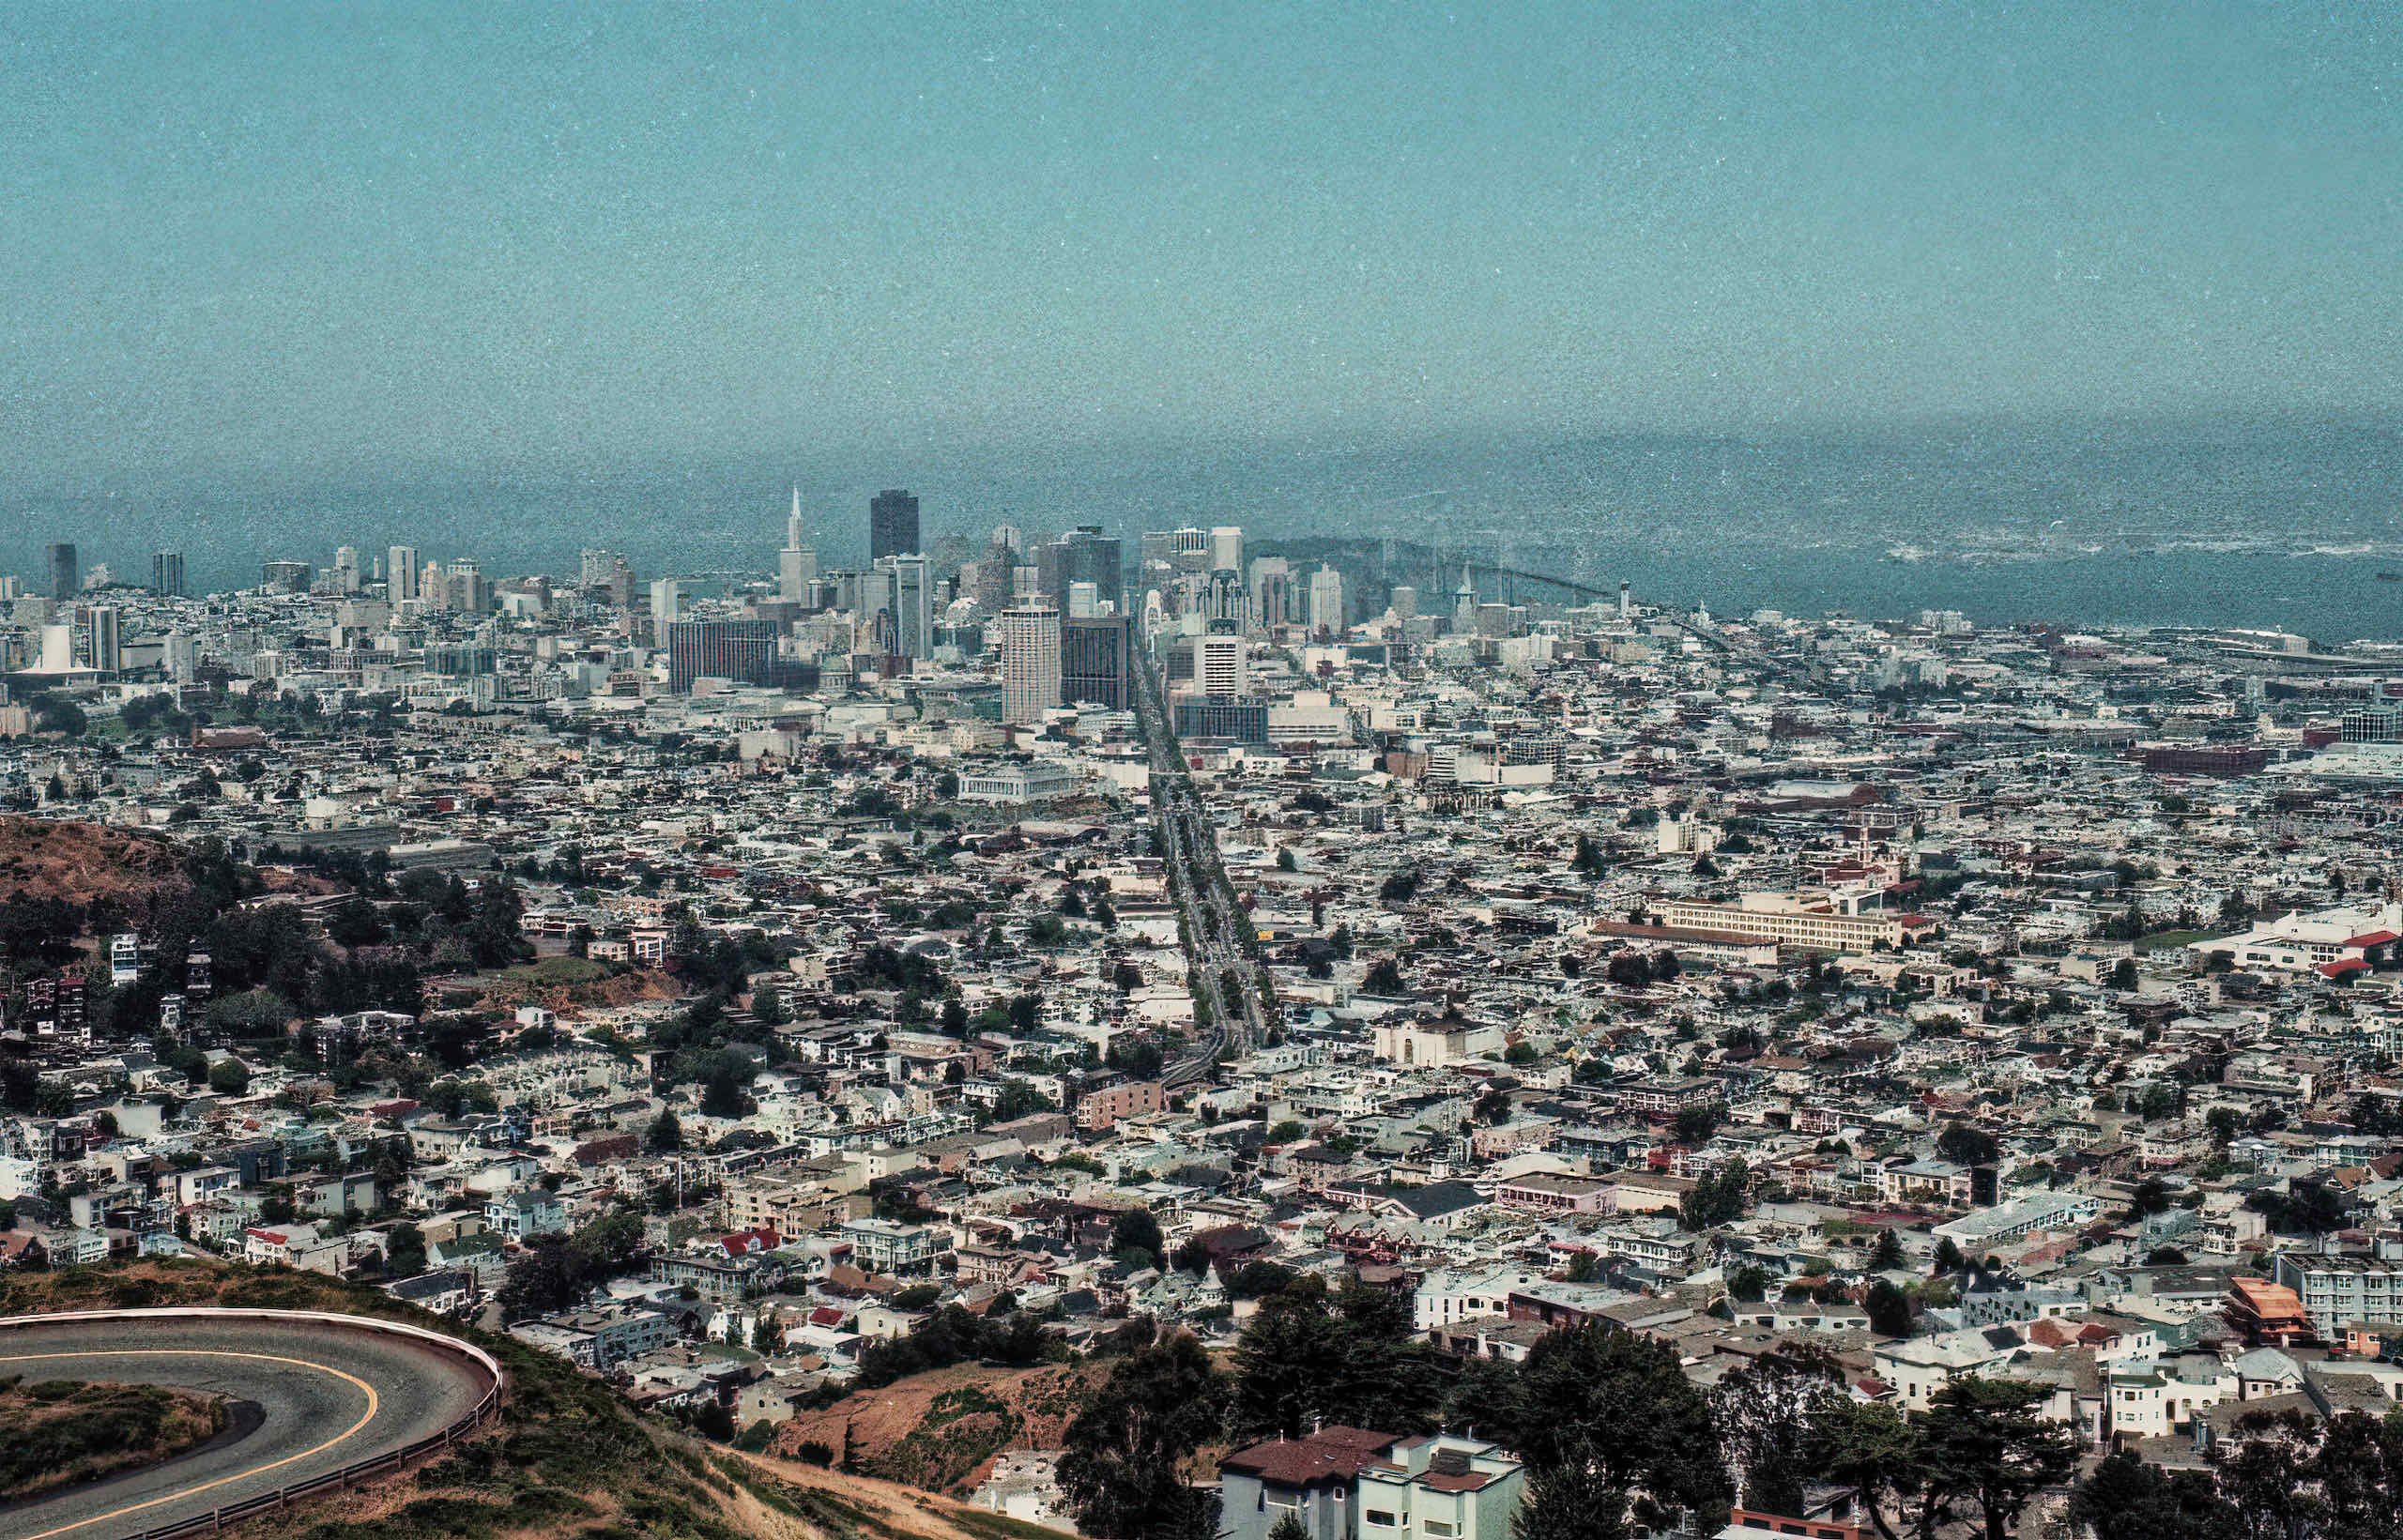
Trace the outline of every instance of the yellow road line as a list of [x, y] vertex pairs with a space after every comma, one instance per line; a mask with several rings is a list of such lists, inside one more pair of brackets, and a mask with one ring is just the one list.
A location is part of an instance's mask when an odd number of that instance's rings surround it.
[[352, 1426], [334, 1437], [301, 1452], [194, 1487], [24, 1537], [21, 1540], [44, 1540], [127, 1515], [187, 1498], [310, 1457], [351, 1438], [375, 1417], [381, 1401], [374, 1387], [357, 1377], [326, 1365], [283, 1356], [219, 1350], [134, 1349], [12, 1356], [0, 1356], [0, 1364], [120, 1356], [142, 1357], [179, 1356], [228, 1358], [289, 1365], [330, 1375], [355, 1385], [366, 1396], [367, 1410]]

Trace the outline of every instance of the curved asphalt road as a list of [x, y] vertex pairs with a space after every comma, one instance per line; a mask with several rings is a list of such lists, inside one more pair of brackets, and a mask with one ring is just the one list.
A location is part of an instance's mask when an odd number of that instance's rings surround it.
[[177, 1458], [84, 1487], [0, 1507], [0, 1540], [111, 1540], [172, 1524], [323, 1475], [433, 1435], [473, 1410], [489, 1383], [481, 1366], [430, 1344], [372, 1330], [315, 1322], [230, 1319], [108, 1320], [13, 1327], [0, 1320], [0, 1376], [147, 1383], [200, 1391], [253, 1403], [264, 1413], [246, 1435], [219, 1440]]

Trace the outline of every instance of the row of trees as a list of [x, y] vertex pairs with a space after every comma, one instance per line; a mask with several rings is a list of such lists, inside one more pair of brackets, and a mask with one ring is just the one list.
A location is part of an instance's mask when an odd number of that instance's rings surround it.
[[[1106, 1540], [1214, 1535], [1217, 1500], [1187, 1480], [1186, 1462], [1207, 1445], [1306, 1436], [1319, 1426], [1344, 1424], [1404, 1435], [1454, 1427], [1514, 1450], [1525, 1463], [1529, 1487], [1517, 1524], [1518, 1540], [1617, 1540], [1686, 1513], [1716, 1524], [1732, 1504], [1799, 1514], [1812, 1489], [1831, 1482], [1855, 1488], [1870, 1521], [1887, 1540], [1934, 1540], [1966, 1532], [2003, 1540], [2037, 1496], [2070, 1480], [2078, 1460], [2074, 1434], [2045, 1414], [2054, 1387], [2008, 1380], [1965, 1379], [1945, 1389], [1924, 1413], [1853, 1400], [1836, 1359], [1816, 1349], [1788, 1349], [1753, 1360], [1707, 1393], [1690, 1381], [1671, 1349], [1604, 1322], [1549, 1333], [1519, 1365], [1481, 1359], [1450, 1375], [1411, 1328], [1408, 1302], [1355, 1284], [1334, 1290], [1313, 1275], [1278, 1279], [1223, 1372], [1190, 1337], [1154, 1343], [1124, 1361], [1066, 1432], [1061, 1477], [1084, 1532]], [[2140, 1506], [2106, 1485], [2089, 1502]], [[2158, 1530], [2107, 1531], [2103, 1540], [2149, 1540]], [[2147, 1480], [2110, 1469], [2122, 1487]]]
[[2070, 1516], [2104, 1540], [2393, 1540], [2403, 1535], [2403, 1412], [2380, 1418], [2349, 1411], [2323, 1421], [2290, 1411], [2240, 1415], [2228, 1430], [2238, 1443], [2235, 1451], [2203, 1471], [2166, 1471], [2121, 1451], [2106, 1457], [2073, 1495]]
[[1615, 1540], [1635, 1520], [1675, 1509], [1724, 1510], [1733, 1491], [1717, 1456], [1712, 1410], [1666, 1348], [1604, 1324], [1551, 1334], [1521, 1366], [1480, 1361], [1453, 1381], [1412, 1328], [1409, 1301], [1354, 1284], [1333, 1291], [1317, 1276], [1302, 1275], [1267, 1297], [1238, 1344], [1231, 1373], [1221, 1373], [1195, 1341], [1182, 1336], [1144, 1349], [1124, 1362], [1067, 1431], [1060, 1474], [1085, 1532], [1102, 1537], [1207, 1537], [1217, 1532], [1216, 1498], [1185, 1482], [1184, 1463], [1207, 1443], [1302, 1437], [1322, 1425], [1345, 1424], [1407, 1435], [1460, 1426], [1520, 1452], [1534, 1479], [1521, 1532], [1532, 1540], [1586, 1534]]

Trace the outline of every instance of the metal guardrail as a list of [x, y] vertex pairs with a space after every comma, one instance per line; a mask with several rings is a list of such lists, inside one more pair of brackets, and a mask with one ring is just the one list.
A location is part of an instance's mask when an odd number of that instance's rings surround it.
[[497, 1360], [475, 1345], [403, 1322], [328, 1312], [161, 1307], [66, 1313], [0, 1319], [0, 1329], [129, 1319], [242, 1320], [326, 1324], [411, 1337], [456, 1353], [484, 1369], [489, 1382], [473, 1408], [436, 1434], [317, 1476], [172, 1524], [128, 1533], [122, 1540], [164, 1540], [222, 1530], [224, 1525], [331, 1487], [346, 1488], [362, 1477], [388, 1470], [396, 1471], [445, 1448], [478, 1427], [496, 1412], [507, 1379]]

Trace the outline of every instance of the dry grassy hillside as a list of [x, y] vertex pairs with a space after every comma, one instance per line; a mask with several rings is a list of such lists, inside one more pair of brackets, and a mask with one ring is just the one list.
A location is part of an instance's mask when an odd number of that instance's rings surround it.
[[173, 1304], [329, 1310], [419, 1320], [475, 1340], [502, 1362], [512, 1380], [500, 1419], [441, 1460], [342, 1494], [246, 1520], [237, 1532], [268, 1540], [1057, 1540], [1057, 1534], [890, 1482], [735, 1453], [691, 1438], [663, 1420], [636, 1414], [605, 1387], [511, 1340], [434, 1320], [376, 1292], [312, 1274], [175, 1258], [0, 1277], [0, 1314]]
[[1010, 1448], [1056, 1448], [1067, 1425], [1108, 1373], [1108, 1365], [1074, 1364], [1015, 1371], [961, 1365], [905, 1379], [880, 1389], [856, 1393], [822, 1410], [804, 1411], [780, 1429], [774, 1450], [788, 1456], [814, 1442], [839, 1456], [848, 1449], [858, 1471], [933, 1491], [965, 1494], [988, 1474], [995, 1456]]
[[0, 814], [0, 901], [21, 894], [84, 905], [102, 896], [136, 902], [184, 884], [180, 855], [163, 837], [99, 824], [56, 821]]

